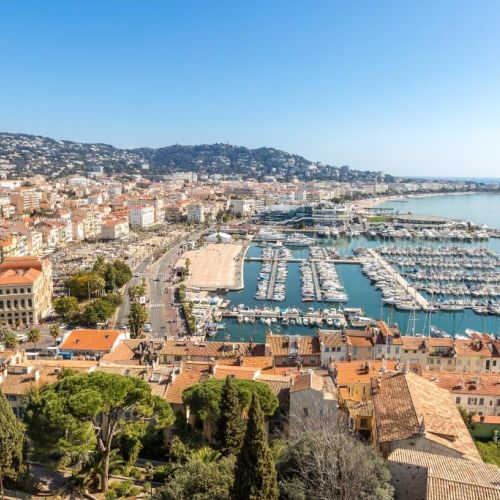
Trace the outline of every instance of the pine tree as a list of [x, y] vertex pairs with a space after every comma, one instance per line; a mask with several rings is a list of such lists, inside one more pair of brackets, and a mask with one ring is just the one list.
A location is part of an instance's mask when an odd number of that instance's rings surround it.
[[252, 397], [243, 444], [237, 459], [233, 492], [233, 497], [237, 500], [276, 500], [278, 496], [277, 475], [272, 455], [267, 442], [267, 436], [264, 425], [264, 417], [258, 399], [254, 393]]
[[11, 409], [3, 393], [0, 390], [0, 497], [3, 498], [4, 479], [8, 478], [12, 480], [17, 480], [20, 476], [23, 467], [23, 451], [25, 439], [24, 432], [22, 424], [18, 422]]
[[237, 454], [241, 447], [245, 430], [244, 423], [242, 417], [242, 409], [237, 390], [233, 377], [228, 376], [222, 389], [219, 407], [219, 416], [217, 420], [217, 431], [216, 436], [219, 448], [223, 455]]

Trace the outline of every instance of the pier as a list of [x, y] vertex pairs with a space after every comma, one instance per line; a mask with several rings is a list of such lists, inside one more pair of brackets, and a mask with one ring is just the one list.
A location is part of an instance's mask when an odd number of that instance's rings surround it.
[[377, 252], [372, 249], [366, 249], [367, 253], [385, 270], [392, 279], [400, 285], [415, 302], [421, 309], [427, 310], [430, 305], [428, 301], [416, 290], [397, 272], [393, 269], [391, 265], [386, 262]]
[[277, 258], [255, 257], [246, 257], [245, 260], [249, 262], [259, 262], [284, 261], [290, 263], [314, 262], [317, 261], [326, 262], [330, 262], [334, 264], [352, 264], [357, 265], [361, 264], [360, 260], [355, 257], [333, 258], [316, 259], [312, 258], [307, 259], [305, 258]]
[[276, 280], [277, 270], [279, 260], [275, 258], [272, 262], [272, 268], [270, 276], [269, 284], [267, 294], [267, 300], [272, 300], [273, 297]]
[[317, 270], [315, 264], [311, 265], [311, 266], [313, 282], [314, 282], [314, 287], [316, 299], [316, 301], [321, 302], [322, 300], [322, 293], [321, 289], [318, 275]]

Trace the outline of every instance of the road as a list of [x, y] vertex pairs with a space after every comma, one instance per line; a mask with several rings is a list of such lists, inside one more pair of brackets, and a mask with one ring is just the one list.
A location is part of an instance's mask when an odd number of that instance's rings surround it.
[[133, 278], [129, 281], [125, 287], [123, 297], [123, 302], [119, 309], [116, 321], [116, 326], [125, 325], [128, 323], [128, 316], [130, 308], [130, 302], [128, 294], [128, 288], [142, 284], [142, 276], [147, 270], [151, 263], [153, 257], [149, 256], [140, 263], [135, 269]]
[[177, 309], [174, 305], [174, 289], [172, 281], [174, 265], [185, 250], [185, 242], [199, 238], [207, 229], [203, 229], [184, 237], [182, 242], [177, 244], [169, 250], [155, 262], [151, 262], [152, 257], [144, 260], [134, 271], [134, 277], [127, 285], [124, 292], [123, 303], [120, 308], [117, 316], [116, 325], [127, 325], [130, 305], [127, 291], [130, 286], [141, 284], [143, 277], [146, 281], [146, 297], [149, 317], [148, 321], [151, 325], [151, 336], [156, 339], [164, 339], [166, 335], [180, 336], [183, 332]]

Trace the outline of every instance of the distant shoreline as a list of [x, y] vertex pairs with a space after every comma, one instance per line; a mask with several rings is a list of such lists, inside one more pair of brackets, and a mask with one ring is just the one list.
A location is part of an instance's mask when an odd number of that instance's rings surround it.
[[403, 201], [411, 199], [428, 198], [443, 196], [458, 196], [465, 195], [488, 194], [486, 193], [495, 194], [500, 194], [493, 191], [463, 191], [465, 192], [435, 193], [429, 193], [407, 194], [399, 195], [381, 196], [373, 198], [361, 200], [353, 202], [353, 206], [358, 209], [368, 209], [373, 208], [383, 203], [391, 201]]

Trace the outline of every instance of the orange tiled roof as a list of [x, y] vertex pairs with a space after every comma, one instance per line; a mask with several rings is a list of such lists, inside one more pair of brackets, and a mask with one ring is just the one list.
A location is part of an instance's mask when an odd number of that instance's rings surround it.
[[294, 379], [293, 384], [290, 389], [291, 393], [309, 389], [312, 389], [318, 391], [322, 391], [323, 387], [323, 378], [311, 371], [305, 374], [299, 376]]
[[121, 334], [121, 332], [117, 330], [105, 330], [83, 329], [73, 330], [59, 348], [63, 351], [84, 351], [109, 352], [112, 348], [118, 338]]
[[17, 272], [14, 270], [10, 269], [0, 272], [0, 285], [31, 285], [37, 281], [41, 275], [41, 271], [31, 268], [27, 270], [20, 270]]
[[168, 385], [164, 396], [167, 401], [171, 403], [178, 404], [183, 404], [182, 395], [185, 390], [190, 387], [200, 382], [204, 375], [197, 371], [185, 371], [176, 376], [172, 383]]
[[480, 374], [476, 373], [440, 371], [436, 372], [437, 371], [422, 370], [422, 376], [426, 379], [431, 381], [440, 387], [454, 393], [474, 395], [488, 395], [500, 397], [500, 375], [496, 373], [492, 373], [484, 372]]
[[266, 342], [270, 348], [272, 356], [288, 356], [292, 347], [292, 343], [296, 343], [296, 347], [299, 355], [316, 355], [321, 353], [319, 338], [316, 336], [296, 336], [274, 335], [268, 334], [266, 337]]
[[466, 458], [473, 460], [481, 460], [479, 454], [465, 425], [449, 393], [414, 373], [397, 373], [385, 373], [379, 379], [374, 396], [374, 403], [378, 441], [382, 443], [407, 439], [419, 434], [445, 447], [456, 450]]
[[[383, 366], [383, 360], [370, 360], [368, 361], [343, 361], [331, 363], [336, 371], [336, 382], [338, 386], [346, 386], [350, 384], [369, 384], [373, 378], [378, 377], [381, 373], [381, 369]], [[390, 371], [395, 370], [396, 362], [388, 359], [385, 363], [386, 370]]]

